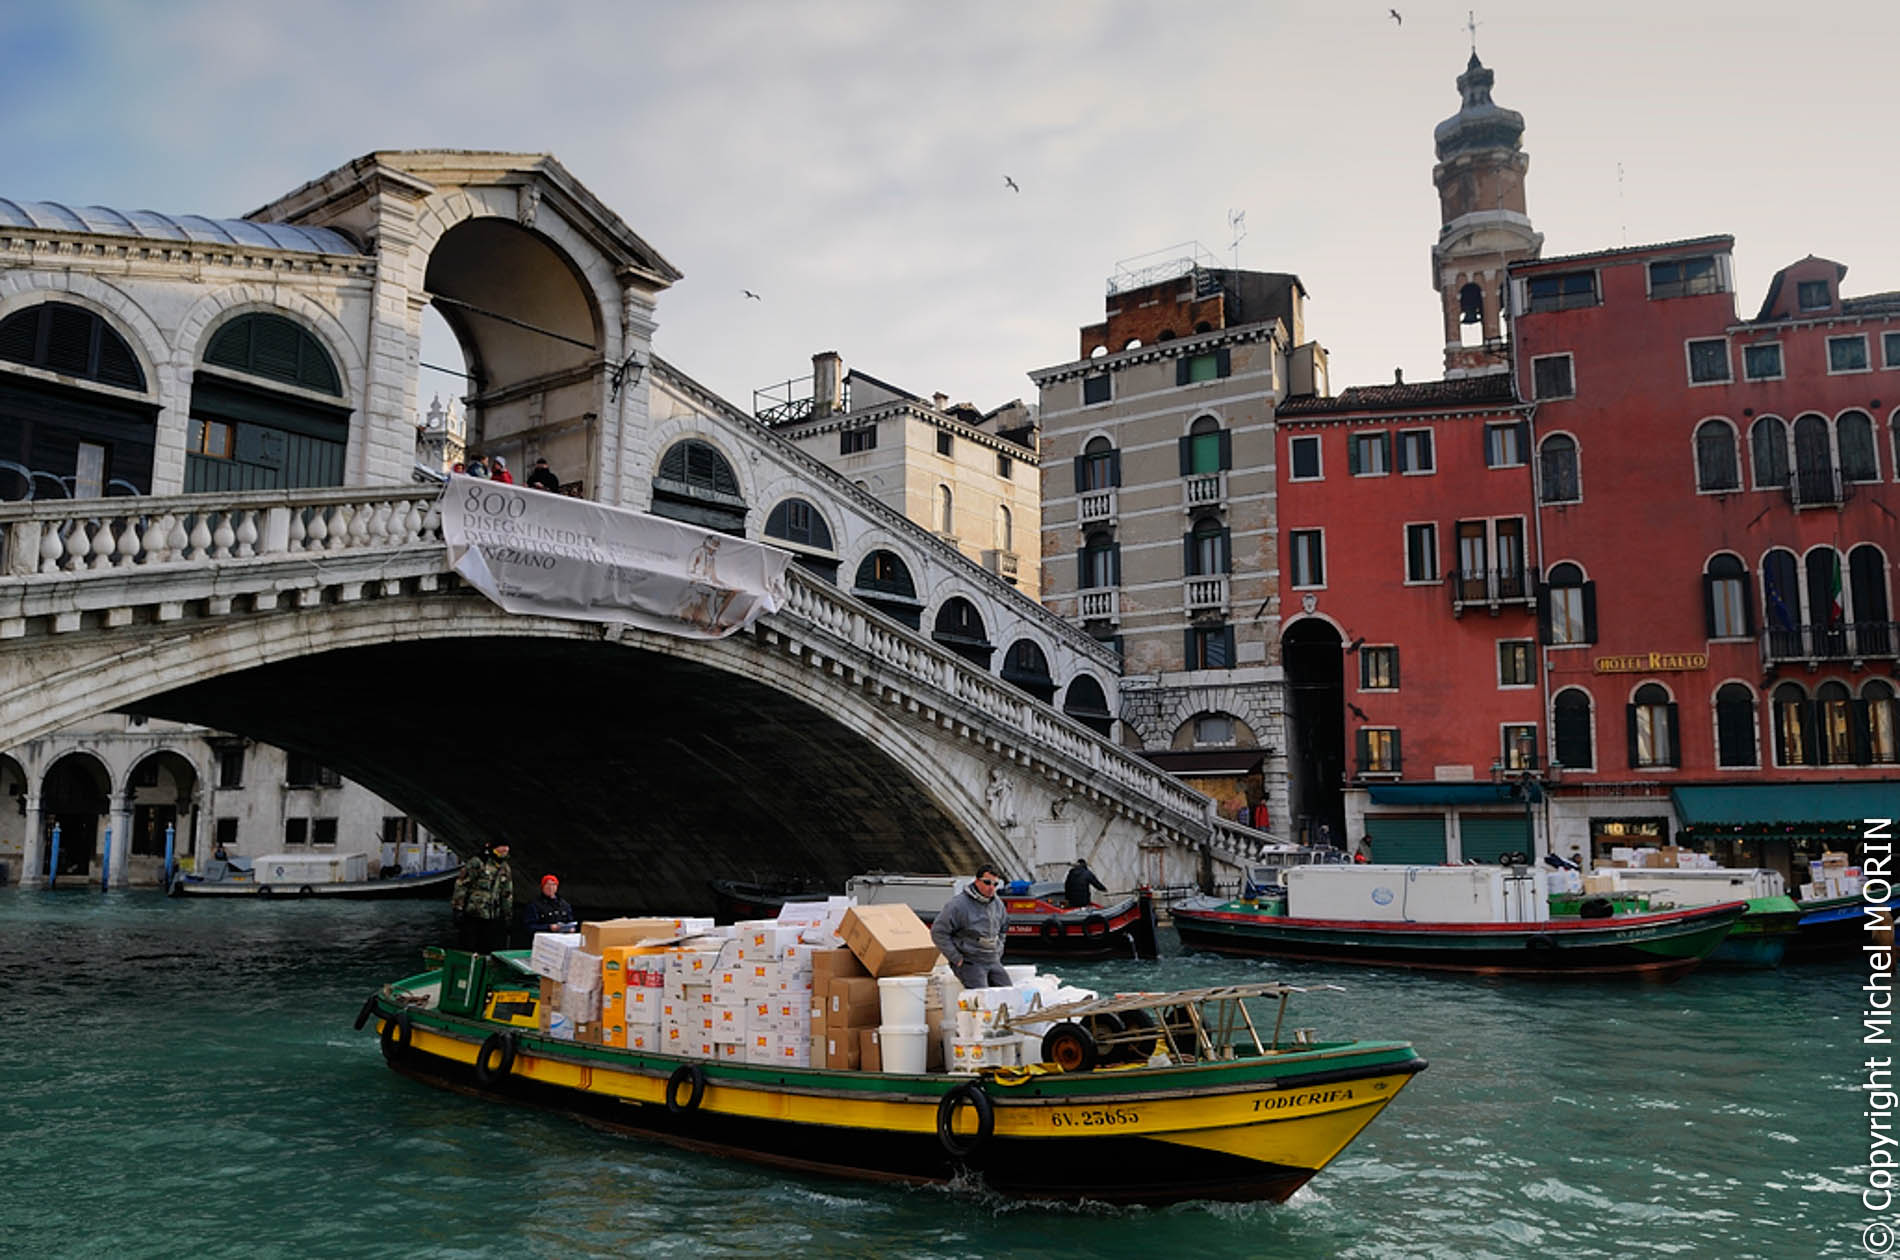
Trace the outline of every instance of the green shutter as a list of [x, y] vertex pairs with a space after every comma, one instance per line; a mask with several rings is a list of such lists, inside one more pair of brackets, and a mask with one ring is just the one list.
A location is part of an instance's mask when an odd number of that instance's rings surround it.
[[1531, 853], [1532, 843], [1527, 818], [1520, 812], [1506, 815], [1464, 813], [1459, 815], [1462, 859], [1486, 864], [1496, 864], [1504, 853]]
[[1355, 435], [1348, 433], [1347, 438], [1349, 469], [1349, 474], [1358, 475], [1360, 471], [1360, 464], [1358, 440]]
[[1367, 814], [1365, 818], [1366, 836], [1372, 846], [1371, 857], [1375, 863], [1407, 865], [1442, 865], [1447, 859], [1445, 818], [1442, 814], [1423, 817]]
[[1217, 433], [1218, 445], [1218, 469], [1223, 470], [1229, 470], [1233, 467], [1231, 441], [1232, 436], [1231, 431], [1223, 428]]

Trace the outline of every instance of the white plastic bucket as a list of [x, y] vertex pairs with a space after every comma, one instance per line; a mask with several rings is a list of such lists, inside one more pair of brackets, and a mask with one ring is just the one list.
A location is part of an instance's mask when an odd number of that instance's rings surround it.
[[879, 1027], [879, 1040], [882, 1056], [882, 1070], [886, 1073], [912, 1074], [921, 1075], [927, 1071], [929, 1029], [925, 1024], [919, 1023], [915, 1025], [886, 1024]]
[[883, 1024], [905, 1027], [925, 1025], [928, 975], [907, 976], [880, 978], [878, 983]]

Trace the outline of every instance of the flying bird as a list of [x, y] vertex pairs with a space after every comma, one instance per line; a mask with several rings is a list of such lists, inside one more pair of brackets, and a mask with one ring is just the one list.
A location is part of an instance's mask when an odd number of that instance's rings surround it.
[[1388, 9], [1389, 14], [1396, 23], [1402, 26], [1403, 19], [1401, 14], [1395, 9]]
[[758, 294], [748, 289], [742, 289], [743, 297], [753, 300], [762, 300]]
[[1011, 190], [1019, 193], [1020, 189], [1014, 180], [1006, 174], [1003, 177], [1005, 185]]

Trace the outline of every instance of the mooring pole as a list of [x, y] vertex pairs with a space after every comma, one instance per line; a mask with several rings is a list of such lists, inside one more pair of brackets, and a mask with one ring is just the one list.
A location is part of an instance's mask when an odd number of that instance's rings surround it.
[[61, 835], [61, 828], [59, 823], [55, 822], [51, 835], [50, 861], [47, 888], [50, 891], [56, 888], [58, 872]]
[[112, 848], [112, 830], [109, 825], [105, 828], [104, 835], [101, 865], [101, 893], [109, 891], [110, 867]]
[[165, 832], [164, 863], [164, 885], [169, 892], [174, 877], [175, 855], [175, 825], [168, 823]]

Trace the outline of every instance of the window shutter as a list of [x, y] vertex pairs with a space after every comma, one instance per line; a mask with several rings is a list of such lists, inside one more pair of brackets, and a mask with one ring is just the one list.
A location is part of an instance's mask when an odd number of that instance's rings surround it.
[[1817, 734], [1821, 713], [1821, 707], [1817, 702], [1809, 700], [1800, 701], [1804, 713], [1801, 728], [1803, 765], [1812, 766], [1818, 764]]
[[1408, 445], [1402, 433], [1399, 439], [1395, 456], [1395, 470], [1402, 473], [1409, 471], [1408, 458]]
[[1188, 476], [1192, 470], [1192, 435], [1184, 435], [1178, 439], [1179, 459], [1179, 474], [1184, 477]]
[[1584, 642], [1595, 644], [1598, 640], [1596, 588], [1595, 580], [1590, 580], [1583, 583], [1582, 590], [1584, 629]]
[[1743, 613], [1745, 633], [1752, 636], [1756, 633], [1756, 624], [1754, 616], [1754, 598], [1752, 586], [1752, 575], [1745, 570], [1741, 576]]
[[1390, 650], [1390, 686], [1395, 689], [1400, 686], [1400, 648], [1395, 645]]
[[1707, 637], [1712, 639], [1717, 637], [1718, 629], [1716, 617], [1716, 577], [1706, 572], [1702, 576], [1705, 611], [1705, 628]]
[[1393, 467], [1391, 445], [1393, 436], [1388, 432], [1383, 432], [1377, 435], [1376, 440], [1381, 452], [1381, 458], [1380, 463], [1382, 468], [1389, 470]]
[[1530, 428], [1528, 421], [1520, 421], [1516, 423], [1517, 447], [1521, 462], [1531, 463]]
[[1077, 571], [1077, 589], [1089, 589], [1091, 585], [1091, 578], [1088, 565], [1088, 551], [1086, 547], [1078, 550], [1076, 554]]
[[1225, 527], [1220, 531], [1219, 538], [1221, 572], [1229, 574], [1233, 573], [1233, 558], [1231, 546], [1231, 529]]
[[1865, 699], [1855, 699], [1851, 702], [1851, 724], [1854, 764], [1865, 765], [1872, 763], [1872, 756], [1869, 701]]
[[1366, 729], [1361, 728], [1355, 732], [1355, 751], [1357, 767], [1361, 775], [1366, 771], [1369, 761], [1369, 743]]
[[1349, 470], [1349, 474], [1356, 475], [1360, 473], [1359, 442], [1356, 436], [1349, 433], [1347, 439]]
[[1196, 631], [1192, 628], [1188, 628], [1184, 633], [1184, 654], [1183, 658], [1187, 669], [1197, 669], [1202, 667], [1202, 662], [1197, 658], [1196, 647]]
[[1086, 466], [1088, 462], [1088, 457], [1078, 455], [1074, 460], [1074, 488], [1077, 494], [1084, 492], [1087, 488]]
[[1197, 560], [1194, 533], [1190, 532], [1183, 535], [1183, 573], [1189, 575], [1197, 575], [1196, 564]]
[[1120, 546], [1118, 541], [1110, 544], [1107, 557], [1108, 571], [1108, 581], [1111, 586], [1120, 586], [1121, 582], [1120, 555]]
[[1672, 701], [1664, 706], [1667, 717], [1668, 733], [1667, 764], [1672, 767], [1681, 767], [1679, 705]]
[[1638, 732], [1637, 727], [1637, 706], [1633, 703], [1626, 706], [1626, 731], [1627, 763], [1630, 768], [1640, 767]]
[[1228, 378], [1231, 374], [1231, 357], [1230, 348], [1224, 347], [1217, 350], [1216, 354], [1217, 374], [1218, 378]]
[[1401, 744], [1401, 732], [1396, 729], [1390, 732], [1390, 738], [1391, 760], [1388, 769], [1395, 772], [1402, 772], [1403, 760]]
[[1109, 452], [1109, 478], [1111, 487], [1120, 487], [1122, 483], [1121, 476], [1120, 451], [1116, 449]]
[[1231, 434], [1229, 430], [1223, 429], [1218, 432], [1218, 467], [1222, 470], [1232, 469]]
[[1553, 642], [1550, 591], [1548, 586], [1540, 582], [1536, 586], [1535, 593], [1539, 643], [1549, 645]]
[[1180, 356], [1175, 359], [1176, 367], [1176, 386], [1184, 386], [1190, 382], [1190, 374], [1189, 359], [1185, 356]]

